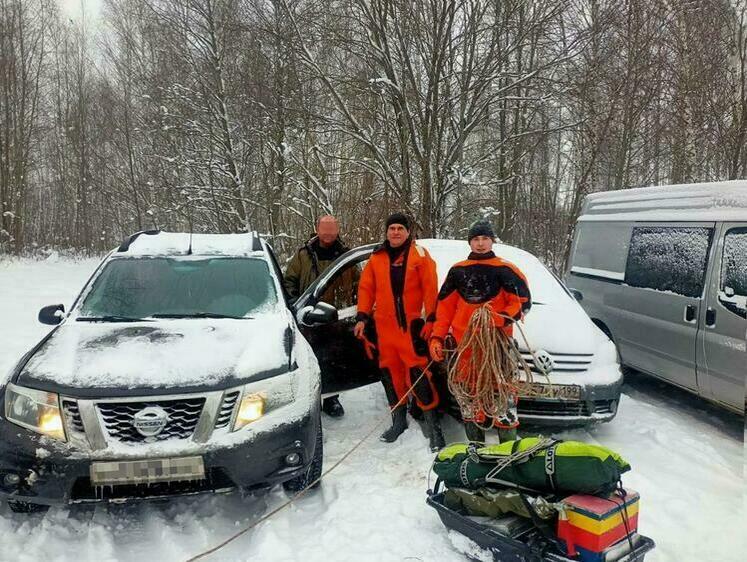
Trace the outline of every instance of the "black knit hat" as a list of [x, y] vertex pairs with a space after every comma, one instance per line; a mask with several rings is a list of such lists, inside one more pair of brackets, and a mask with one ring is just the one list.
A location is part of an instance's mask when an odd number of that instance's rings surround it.
[[496, 240], [496, 236], [494, 232], [493, 228], [491, 224], [488, 220], [484, 219], [479, 219], [473, 223], [470, 227], [468, 235], [468, 241], [470, 241], [474, 238], [478, 236], [485, 236], [490, 237], [494, 241]]
[[385, 228], [387, 229], [393, 224], [399, 224], [405, 227], [409, 232], [410, 228], [410, 220], [404, 213], [396, 212], [387, 217]]

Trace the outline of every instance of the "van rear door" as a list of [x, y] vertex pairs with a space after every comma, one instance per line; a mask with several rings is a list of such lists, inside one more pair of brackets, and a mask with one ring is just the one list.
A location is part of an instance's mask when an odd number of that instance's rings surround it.
[[744, 412], [745, 377], [747, 376], [745, 339], [747, 330], [747, 223], [725, 223], [721, 225], [706, 294], [706, 311], [701, 317], [697, 349], [698, 377], [704, 395], [723, 404], [734, 410]]

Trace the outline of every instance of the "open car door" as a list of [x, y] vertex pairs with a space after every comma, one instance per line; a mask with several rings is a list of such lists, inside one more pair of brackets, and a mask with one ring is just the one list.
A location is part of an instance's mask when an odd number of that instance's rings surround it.
[[[376, 245], [370, 244], [352, 250], [341, 256], [323, 272], [292, 306], [300, 329], [314, 350], [321, 369], [323, 394], [332, 394], [380, 381], [378, 361], [375, 353], [369, 358], [362, 342], [354, 337], [353, 330], [356, 322], [358, 281], [363, 267]], [[369, 340], [375, 343], [375, 334], [373, 330], [367, 333]]]

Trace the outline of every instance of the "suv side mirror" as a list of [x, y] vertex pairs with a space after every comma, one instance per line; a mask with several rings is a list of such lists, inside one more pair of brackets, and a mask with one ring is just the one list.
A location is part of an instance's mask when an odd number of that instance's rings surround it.
[[38, 314], [38, 321], [43, 324], [52, 325], [57, 325], [61, 323], [65, 309], [64, 305], [60, 304], [42, 307]]
[[308, 325], [328, 324], [338, 320], [338, 310], [333, 306], [324, 302], [318, 302], [314, 308], [309, 307], [303, 311], [300, 318], [303, 324]]
[[583, 300], [583, 294], [579, 290], [572, 288], [568, 288], [569, 291], [576, 301], [580, 301], [579, 302]]

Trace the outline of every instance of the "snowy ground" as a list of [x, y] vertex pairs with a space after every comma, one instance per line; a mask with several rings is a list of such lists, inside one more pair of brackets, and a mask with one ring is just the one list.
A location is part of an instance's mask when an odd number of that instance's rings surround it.
[[[743, 472], [743, 420], [718, 410], [679, 391], [638, 376], [626, 385], [618, 417], [611, 423], [588, 430], [561, 431], [558, 436], [600, 443], [619, 451], [634, 466], [623, 482], [642, 495], [640, 531], [656, 539], [657, 548], [646, 561], [735, 561], [744, 559], [746, 529]], [[463, 542], [447, 534], [434, 512], [425, 505], [426, 476], [432, 458], [416, 424], [393, 446], [371, 439], [325, 480], [321, 489], [309, 494], [207, 560], [324, 561], [466, 561], [456, 546]], [[259, 498], [234, 495], [185, 499], [163, 504], [50, 510], [46, 515], [21, 516], [0, 505], [0, 561], [77, 560], [184, 560], [224, 540], [285, 500], [283, 492], [277, 489]], [[0, 373], [4, 373], [48, 328], [36, 322], [38, 308], [63, 301], [67, 306], [92, 271], [96, 261], [50, 260], [42, 262], [0, 260]], [[336, 421], [325, 417], [325, 464], [330, 467], [377, 421], [386, 406], [383, 391], [377, 386], [350, 392], [341, 396], [348, 415]], [[463, 440], [461, 428], [450, 420], [446, 424], [446, 440]]]

